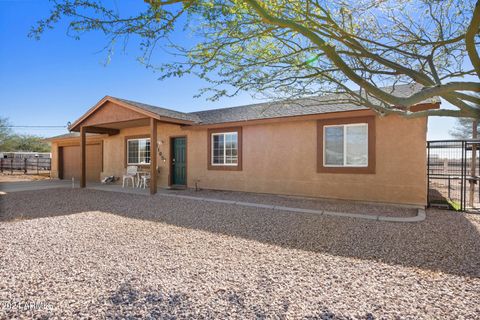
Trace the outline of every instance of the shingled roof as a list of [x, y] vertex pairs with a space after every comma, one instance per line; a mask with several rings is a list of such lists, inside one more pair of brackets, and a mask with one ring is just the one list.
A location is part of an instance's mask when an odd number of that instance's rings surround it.
[[348, 102], [345, 96], [337, 95], [328, 95], [328, 96], [305, 98], [301, 99], [277, 101], [228, 108], [216, 109], [206, 111], [194, 112], [201, 120], [201, 124], [212, 124], [230, 122], [255, 120], [295, 116], [329, 113], [369, 109], [368, 108]]
[[201, 121], [195, 114], [191, 113], [185, 113], [165, 108], [151, 105], [139, 102], [124, 99], [115, 97], [112, 98], [134, 106], [144, 110], [152, 112], [159, 115], [159, 116], [188, 121], [196, 122], [197, 123]]
[[[114, 98], [123, 102], [154, 113], [164, 117], [168, 117], [176, 119], [191, 121], [195, 124], [213, 124], [264, 119], [308, 115], [369, 109], [365, 107], [357, 105], [349, 101], [348, 96], [344, 94], [330, 94], [328, 95], [269, 102], [233, 107], [186, 113], [129, 100], [118, 98]], [[409, 84], [405, 85], [397, 85], [394, 87], [387, 87], [381, 89], [386, 92], [392, 93], [400, 97], [407, 97], [421, 90], [423, 86], [416, 84]], [[439, 98], [431, 98], [421, 103], [439, 103]]]
[[[329, 95], [309, 97], [307, 98], [270, 102], [243, 106], [228, 108], [196, 112], [192, 113], [200, 118], [202, 124], [212, 124], [228, 122], [243, 121], [262, 119], [285, 117], [307, 115], [320, 114], [369, 109], [366, 107], [357, 105], [349, 101], [349, 97], [345, 94], [329, 94]], [[399, 85], [394, 87], [388, 87], [381, 89], [386, 92], [393, 93], [399, 97], [407, 97], [421, 90], [422, 86], [413, 84], [414, 85]], [[440, 100], [436, 98], [431, 98], [421, 103], [438, 103]]]
[[[187, 113], [120, 98], [110, 97], [121, 102], [163, 117], [191, 122], [194, 125], [205, 125], [254, 120], [309, 115], [364, 110], [369, 108], [357, 105], [349, 101], [348, 95], [342, 94], [330, 94], [328, 95], [269, 102], [226, 108], [216, 109]], [[416, 84], [408, 84], [382, 88], [386, 92], [392, 93], [399, 97], [407, 97], [421, 90], [423, 86]], [[59, 139], [79, 136], [78, 132], [73, 132], [50, 138], [51, 139]], [[421, 104], [435, 104], [440, 102], [439, 98], [435, 97], [421, 102]]]

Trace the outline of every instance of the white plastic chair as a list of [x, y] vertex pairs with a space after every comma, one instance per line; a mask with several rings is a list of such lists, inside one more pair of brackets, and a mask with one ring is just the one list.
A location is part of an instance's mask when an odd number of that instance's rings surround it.
[[143, 186], [144, 190], [145, 189], [147, 185], [147, 182], [150, 182], [150, 174], [148, 173], [145, 174], [140, 177], [139, 187], [141, 187]]
[[127, 182], [127, 186], [128, 186], [128, 182], [130, 179], [132, 183], [132, 187], [135, 187], [135, 178], [137, 175], [138, 170], [137, 166], [127, 166], [127, 171], [125, 175], [123, 175], [122, 189], [123, 188], [125, 187], [125, 182]]

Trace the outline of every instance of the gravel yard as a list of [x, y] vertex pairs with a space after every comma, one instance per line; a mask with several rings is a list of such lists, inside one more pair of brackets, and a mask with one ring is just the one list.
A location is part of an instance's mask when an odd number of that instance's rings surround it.
[[91, 190], [52, 189], [9, 193], [0, 197], [0, 318], [18, 317], [97, 318], [185, 318], [216, 319], [220, 318], [325, 319], [480, 319], [480, 216], [428, 210], [426, 220], [420, 223], [404, 224], [293, 213], [168, 197], [156, 197]]
[[240, 201], [271, 205], [299, 208], [340, 212], [399, 217], [408, 217], [417, 215], [417, 208], [401, 206], [387, 205], [354, 201], [337, 200], [313, 198], [293, 196], [264, 194], [229, 191], [211, 190], [203, 190], [196, 191], [192, 189], [185, 190], [159, 190], [160, 193], [186, 195], [197, 197], [212, 198], [216, 199]]

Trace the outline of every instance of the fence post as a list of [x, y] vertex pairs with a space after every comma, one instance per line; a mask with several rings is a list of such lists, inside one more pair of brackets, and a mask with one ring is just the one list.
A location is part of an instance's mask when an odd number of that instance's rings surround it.
[[27, 174], [27, 158], [24, 158], [24, 173]]
[[13, 174], [13, 160], [14, 160], [12, 157], [10, 162], [12, 162], [10, 164], [11, 174]]
[[3, 158], [0, 158], [0, 172], [4, 173], [3, 172]]
[[465, 199], [466, 173], [466, 142], [462, 140], [462, 156], [461, 175], [461, 196], [460, 211], [464, 211], [465, 209], [464, 203]]
[[36, 163], [37, 175], [39, 175], [39, 157], [36, 158]]
[[448, 198], [450, 201], [451, 197], [451, 177], [452, 176], [448, 175]]
[[430, 207], [430, 147], [431, 149], [430, 141], [427, 141], [427, 207]]

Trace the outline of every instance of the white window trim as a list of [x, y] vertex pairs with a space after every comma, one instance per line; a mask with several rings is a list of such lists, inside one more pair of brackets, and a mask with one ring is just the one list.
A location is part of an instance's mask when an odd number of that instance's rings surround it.
[[[369, 133], [368, 127], [368, 123], [354, 123], [350, 124], [327, 125], [323, 126], [323, 167], [338, 167], [363, 168], [368, 167], [369, 159], [368, 155], [369, 155], [368, 135]], [[367, 130], [366, 132], [367, 146], [366, 154], [367, 158], [367, 161], [365, 165], [351, 165], [347, 164], [347, 132], [346, 127], [353, 127], [355, 126], [366, 126]], [[344, 153], [343, 161], [343, 165], [331, 165], [325, 163], [326, 161], [326, 127], [344, 127], [343, 134], [343, 155]]]
[[[151, 144], [150, 147], [150, 162], [146, 163], [133, 163], [129, 162], [129, 142], [132, 141], [138, 141], [142, 140], [149, 141], [150, 143], [150, 138], [136, 138], [132, 139], [127, 139], [127, 165], [150, 165], [151, 161]], [[138, 150], [138, 159], [140, 159], [140, 147]]]
[[[239, 147], [238, 144], [238, 132], [236, 131], [231, 131], [229, 132], [222, 132], [212, 133], [211, 136], [211, 157], [210, 161], [212, 166], [230, 166], [234, 167], [239, 165], [238, 152]], [[237, 163], [214, 163], [214, 136], [218, 136], [222, 135], [224, 136], [229, 134], [237, 134]], [[224, 146], [224, 152], [223, 156], [224, 162], [226, 159], [226, 147]], [[225, 146], [225, 136], [224, 138], [224, 144]]]

